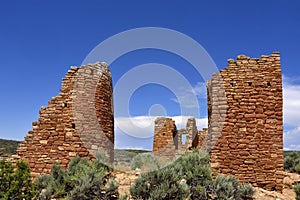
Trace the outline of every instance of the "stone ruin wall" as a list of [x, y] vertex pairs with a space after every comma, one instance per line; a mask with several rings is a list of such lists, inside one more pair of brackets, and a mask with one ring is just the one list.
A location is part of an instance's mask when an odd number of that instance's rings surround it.
[[[193, 118], [189, 118], [187, 121], [186, 128], [178, 130], [176, 126], [174, 121], [170, 118], [160, 117], [155, 120], [154, 140], [153, 145], [153, 153], [157, 156], [165, 160], [170, 161], [176, 156], [182, 155], [186, 152], [193, 149], [202, 144], [207, 133], [207, 129], [203, 129], [202, 131], [197, 131], [196, 120]], [[185, 141], [183, 141], [183, 135], [185, 135]]]
[[[259, 58], [250, 58], [243, 55], [238, 56], [236, 61], [229, 59], [227, 68], [221, 70], [219, 74], [214, 74], [211, 80], [207, 82], [208, 100], [208, 129], [204, 129], [196, 134], [193, 126], [189, 127], [189, 120], [185, 130], [177, 130], [173, 120], [166, 118], [160, 118], [155, 123], [155, 131], [154, 136], [153, 151], [155, 155], [167, 157], [169, 161], [177, 155], [181, 155], [193, 147], [197, 147], [210, 153], [211, 160], [211, 164], [214, 174], [220, 173], [233, 175], [243, 182], [249, 182], [256, 186], [271, 190], [281, 191], [283, 186], [283, 127], [282, 104], [282, 79], [279, 53], [273, 53], [272, 55]], [[185, 131], [187, 134], [186, 146], [182, 146], [180, 137]], [[186, 130], [194, 130], [190, 132]]]
[[170, 160], [174, 158], [176, 154], [175, 139], [176, 139], [177, 129], [175, 123], [172, 119], [168, 118], [162, 118], [157, 118], [155, 121], [155, 125], [154, 130], [155, 134], [154, 135], [153, 150], [154, 154], [166, 160]]
[[282, 87], [282, 79], [279, 53], [274, 53], [269, 56], [262, 56], [259, 58], [250, 58], [242, 55], [238, 56], [236, 61], [228, 59], [228, 67], [213, 76], [212, 80], [208, 82], [209, 128], [211, 165], [215, 173], [232, 174], [244, 182], [249, 182], [256, 186], [264, 188], [268, 190], [276, 190], [281, 191], [283, 186], [283, 138]]
[[[158, 118], [155, 122], [155, 130], [153, 148], [154, 154], [169, 160], [195, 147], [209, 151], [214, 174], [219, 173], [234, 175], [242, 181], [270, 190], [282, 190], [283, 174], [283, 150], [282, 97], [282, 82], [279, 52], [259, 58], [250, 58], [242, 55], [237, 57], [236, 61], [229, 59], [227, 68], [221, 70], [219, 74], [214, 74], [211, 80], [207, 82], [208, 98], [208, 129], [197, 130], [195, 119], [189, 119], [186, 128], [177, 130], [174, 120], [167, 118]], [[41, 108], [38, 121], [32, 123], [33, 129], [26, 134], [25, 141], [18, 146], [16, 159], [22, 159], [28, 162], [33, 176], [43, 173], [49, 173], [53, 163], [60, 163], [64, 168], [75, 155], [94, 157], [95, 151], [106, 151], [108, 161], [113, 162], [114, 134], [114, 127], [112, 93], [112, 82], [110, 73], [106, 64], [98, 63], [79, 67], [71, 67], [62, 83], [61, 92], [49, 102], [47, 106]], [[182, 139], [183, 135], [187, 136], [184, 144]]]
[[94, 157], [96, 151], [106, 152], [107, 160], [113, 163], [114, 135], [113, 102], [112, 101], [112, 82], [111, 75], [107, 66], [104, 62], [78, 67], [71, 67], [62, 82], [61, 91], [57, 96], [52, 98], [48, 103], [48, 106], [43, 106], [39, 112], [39, 116], [38, 121], [32, 123], [32, 130], [28, 132], [23, 142], [18, 146], [16, 160], [21, 159], [28, 162], [33, 176], [36, 176], [42, 173], [49, 173], [53, 163], [57, 163], [62, 165], [62, 167], [66, 168], [71, 158], [77, 155], [81, 156]]

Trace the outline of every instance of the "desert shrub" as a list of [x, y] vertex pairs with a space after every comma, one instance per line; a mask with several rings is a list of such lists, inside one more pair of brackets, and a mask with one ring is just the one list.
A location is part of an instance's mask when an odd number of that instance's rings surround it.
[[296, 200], [300, 200], [300, 184], [299, 183], [294, 186], [294, 190], [296, 194]]
[[35, 189], [34, 185], [31, 180], [29, 167], [26, 162], [21, 161], [17, 162], [16, 165], [16, 169], [14, 169], [13, 165], [9, 162], [3, 161], [5, 160], [0, 160], [0, 199], [4, 199], [2, 200], [9, 199], [31, 199], [38, 193]]
[[117, 193], [118, 186], [111, 176], [109, 172], [110, 168], [103, 163], [99, 158], [99, 157], [94, 160], [89, 160], [88, 158], [84, 158], [74, 157], [70, 162], [67, 169], [62, 169], [60, 165], [53, 165], [51, 170], [50, 175], [43, 175], [39, 177], [36, 181], [36, 185], [40, 192], [39, 199], [65, 198], [70, 199], [118, 199], [118, 191]]
[[207, 180], [211, 180], [209, 164], [209, 158], [207, 154], [202, 153], [198, 151], [194, 151], [193, 153], [189, 153], [176, 159], [174, 162], [167, 166], [158, 170], [145, 173], [142, 173], [140, 177], [136, 179], [134, 183], [130, 189], [131, 196], [135, 199], [184, 199], [189, 196], [190, 190], [188, 184], [192, 177], [197, 176], [201, 178], [201, 182], [206, 182]]
[[149, 199], [153, 200], [157, 199], [187, 199], [185, 198], [206, 200], [211, 199], [233, 199], [237, 200], [248, 199], [252, 199], [254, 191], [250, 184], [240, 184], [238, 179], [230, 176], [218, 175], [215, 180], [212, 180], [211, 171], [208, 154], [195, 150], [192, 152], [184, 155], [176, 159], [169, 165], [158, 170], [145, 173], [142, 173], [140, 177], [136, 180], [129, 190], [133, 199]]
[[242, 183], [239, 187], [240, 199], [245, 200], [252, 200], [253, 198], [253, 194], [254, 196], [255, 191], [252, 186], [252, 185], [248, 183], [249, 184], [245, 183]]
[[225, 176], [221, 174], [217, 176], [214, 183], [214, 190], [217, 196], [222, 199], [227, 199], [225, 198], [234, 199], [238, 199], [236, 198], [238, 195], [238, 180], [231, 176]]
[[219, 174], [216, 178], [214, 184], [214, 191], [218, 198], [221, 199], [233, 199], [238, 200], [253, 199], [252, 197], [254, 193], [254, 189], [252, 188], [251, 184], [239, 184], [239, 180], [231, 176], [225, 176], [221, 174]]
[[189, 185], [191, 189], [191, 199], [200, 199], [204, 200], [215, 199], [223, 199], [246, 200], [252, 200], [253, 198], [254, 190], [251, 184], [242, 183], [241, 185], [237, 179], [231, 176], [225, 176], [221, 174], [219, 174], [214, 181], [208, 182], [207, 181], [205, 185], [200, 184], [202, 182], [197, 179], [193, 179], [193, 181]]
[[151, 153], [140, 153], [133, 158], [131, 162], [131, 169], [134, 170], [138, 168], [140, 169], [147, 170], [156, 169], [160, 166], [159, 165], [157, 158]]
[[298, 152], [288, 152], [290, 153], [286, 153], [284, 160], [284, 169], [290, 172], [295, 172], [300, 174], [300, 153]]
[[119, 198], [119, 200], [129, 200], [129, 198], [128, 194], [123, 194], [125, 195], [120, 195]]
[[164, 200], [171, 199], [182, 199], [188, 197], [189, 191], [186, 183], [180, 181], [181, 176], [172, 168], [168, 168], [167, 170], [165, 169], [150, 172], [141, 174], [139, 178], [135, 180], [134, 184], [130, 187], [130, 192], [133, 199], [160, 199]]
[[288, 156], [287, 155], [284, 159], [284, 169], [288, 171], [291, 171], [292, 170], [294, 165], [294, 161], [292, 157]]
[[167, 167], [172, 168], [173, 168], [178, 171], [181, 176], [186, 180], [189, 185], [190, 181], [196, 178], [199, 180], [202, 185], [204, 185], [211, 182], [212, 181], [209, 155], [196, 149], [194, 151], [190, 153], [186, 153], [186, 154], [174, 160], [173, 164], [172, 164]]
[[295, 167], [295, 171], [296, 173], [300, 174], [300, 163], [298, 163]]

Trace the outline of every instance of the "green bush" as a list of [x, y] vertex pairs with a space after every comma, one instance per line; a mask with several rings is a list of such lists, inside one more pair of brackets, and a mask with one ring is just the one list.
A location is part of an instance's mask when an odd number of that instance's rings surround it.
[[225, 176], [221, 174], [219, 174], [214, 181], [209, 182], [209, 181], [204, 185], [201, 184], [201, 180], [197, 179], [197, 178], [192, 181], [189, 185], [191, 190], [191, 199], [199, 199], [203, 200], [216, 199], [223, 199], [246, 200], [252, 200], [253, 198], [254, 190], [251, 184], [242, 183], [241, 185], [237, 179], [231, 176]]
[[214, 184], [214, 191], [218, 198], [221, 199], [229, 199], [242, 200], [253, 199], [252, 197], [254, 193], [254, 189], [252, 188], [251, 184], [239, 184], [239, 180], [231, 176], [225, 176], [221, 174], [219, 174], [216, 178]]
[[253, 194], [254, 196], [255, 191], [252, 186], [251, 184], [250, 184], [245, 183], [241, 184], [239, 188], [240, 198], [243, 200], [252, 200], [253, 198]]
[[299, 173], [300, 175], [300, 153], [298, 152], [287, 152], [286, 154], [285, 152], [284, 165], [284, 169], [290, 172], [295, 173]]
[[212, 180], [211, 171], [208, 154], [195, 150], [192, 152], [184, 155], [176, 159], [169, 165], [155, 171], [144, 173], [138, 178], [130, 188], [130, 192], [133, 199], [147, 199], [151, 200], [166, 199], [201, 199], [205, 200], [212, 199], [232, 199], [237, 200], [248, 199], [252, 199], [254, 191], [250, 184], [240, 184], [237, 178], [229, 176], [218, 175], [215, 180]]
[[214, 183], [214, 190], [217, 196], [221, 199], [227, 199], [225, 198], [233, 199], [237, 199], [238, 195], [238, 180], [231, 176], [225, 176], [221, 174], [217, 176]]
[[295, 171], [296, 173], [300, 174], [300, 163], [298, 163], [295, 167]]
[[140, 177], [134, 182], [130, 189], [130, 193], [133, 199], [173, 199], [184, 199], [189, 197], [190, 190], [188, 184], [188, 183], [192, 178], [193, 176], [197, 176], [202, 177], [204, 183], [207, 179], [211, 180], [209, 164], [209, 159], [208, 155], [197, 151], [192, 152], [194, 153], [189, 153], [182, 156], [177, 159], [172, 163], [158, 170], [145, 173], [142, 173]]
[[134, 184], [130, 187], [130, 193], [133, 199], [159, 199], [163, 200], [174, 199], [180, 199], [187, 198], [189, 194], [188, 187], [186, 183], [180, 180], [181, 177], [176, 170], [172, 168], [168, 168], [168, 170], [159, 170], [141, 174], [139, 178], [135, 180]]
[[143, 170], [147, 170], [156, 169], [160, 166], [159, 165], [157, 158], [151, 153], [140, 153], [133, 158], [131, 162], [131, 169], [134, 170], [138, 168]]
[[296, 194], [296, 200], [300, 200], [300, 184], [299, 183], [294, 186], [294, 190]]
[[90, 160], [87, 158], [82, 158], [76, 157], [71, 160], [66, 170], [62, 169], [60, 165], [53, 165], [51, 171], [50, 175], [43, 175], [39, 177], [36, 181], [36, 185], [40, 192], [39, 199], [65, 198], [70, 199], [118, 199], [118, 185], [113, 179], [109, 172], [109, 167], [104, 165], [102, 161], [99, 159], [101, 156], [94, 160]]
[[31, 180], [29, 167], [26, 162], [21, 161], [17, 162], [15, 170], [13, 166], [10, 162], [3, 161], [5, 160], [0, 160], [0, 199], [4, 199], [2, 200], [9, 199], [32, 199], [37, 193]]

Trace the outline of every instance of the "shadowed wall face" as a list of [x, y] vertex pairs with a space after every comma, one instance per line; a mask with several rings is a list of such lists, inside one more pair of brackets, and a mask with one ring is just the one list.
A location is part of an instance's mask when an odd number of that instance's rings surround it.
[[282, 107], [282, 78], [279, 53], [274, 53], [269, 56], [263, 56], [259, 58], [250, 58], [242, 55], [237, 57], [236, 61], [228, 59], [228, 67], [220, 71], [220, 73], [213, 76], [212, 80], [208, 82], [209, 132], [208, 131], [211, 157], [211, 164], [215, 173], [232, 174], [244, 182], [249, 182], [256, 186], [271, 190], [282, 191], [283, 174], [283, 130]]
[[33, 176], [36, 176], [42, 173], [49, 173], [53, 163], [57, 163], [66, 168], [71, 158], [77, 155], [82, 156], [94, 157], [97, 151], [105, 152], [108, 163], [113, 161], [114, 135], [113, 103], [112, 100], [112, 82], [111, 75], [107, 66], [104, 62], [95, 64], [78, 67], [71, 67], [62, 82], [61, 92], [55, 97], [48, 102], [48, 106], [43, 106], [40, 111], [38, 121], [32, 123], [33, 128], [26, 136], [24, 141], [19, 146], [17, 150], [18, 155], [14, 158], [24, 160], [28, 162]]

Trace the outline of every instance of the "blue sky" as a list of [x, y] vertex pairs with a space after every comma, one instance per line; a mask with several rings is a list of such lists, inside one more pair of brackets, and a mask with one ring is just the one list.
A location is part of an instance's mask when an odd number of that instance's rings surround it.
[[[182, 33], [192, 38], [202, 45], [220, 69], [226, 67], [228, 58], [234, 58], [241, 53], [255, 58], [265, 54], [270, 54], [274, 51], [280, 51], [282, 68], [284, 79], [284, 133], [284, 143], [285, 149], [300, 149], [300, 100], [299, 96], [300, 86], [300, 70], [299, 65], [300, 43], [300, 2], [296, 0], [292, 1], [260, 1], [256, 0], [248, 1], [182, 1], [177, 0], [127, 1], [42, 1], [8, 1], [2, 0], [0, 4], [0, 48], [1, 68], [0, 89], [1, 93], [0, 104], [0, 138], [22, 140], [31, 128], [31, 123], [37, 120], [40, 107], [47, 104], [49, 100], [59, 92], [61, 80], [71, 65], [79, 66], [90, 52], [101, 42], [114, 35], [127, 30], [144, 27], [161, 27], [171, 29]], [[175, 96], [168, 88], [155, 84], [142, 86], [132, 94], [129, 105], [131, 119], [145, 127], [144, 139], [131, 137], [116, 128], [116, 146], [121, 149], [130, 147], [151, 149], [152, 145], [150, 120], [152, 116], [163, 114], [167, 116], [174, 116], [179, 126], [178, 117], [181, 113]], [[187, 61], [172, 53], [153, 49], [145, 49], [132, 52], [122, 56], [110, 65], [114, 86], [122, 76], [135, 67], [147, 63], [159, 63], [172, 67], [185, 77], [196, 91], [200, 106], [200, 114], [196, 116], [199, 127], [205, 126], [206, 108], [206, 101], [203, 97], [203, 80]], [[128, 119], [116, 113], [119, 123], [127, 123]], [[134, 132], [133, 127], [127, 128]]]

